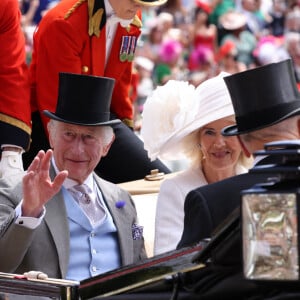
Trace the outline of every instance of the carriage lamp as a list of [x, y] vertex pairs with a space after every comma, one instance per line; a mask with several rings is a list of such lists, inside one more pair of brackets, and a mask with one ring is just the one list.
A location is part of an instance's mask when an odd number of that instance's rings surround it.
[[243, 271], [246, 279], [255, 280], [262, 280], [295, 281], [299, 281], [299, 237], [300, 199], [299, 195], [300, 189], [300, 140], [293, 141], [283, 141], [270, 143], [266, 144], [264, 149], [255, 153], [255, 157], [266, 156], [269, 161], [275, 161], [277, 163], [257, 165], [248, 172], [255, 173], [265, 173], [267, 178], [265, 182], [259, 183], [247, 190], [243, 190], [241, 194], [242, 239], [243, 265]]

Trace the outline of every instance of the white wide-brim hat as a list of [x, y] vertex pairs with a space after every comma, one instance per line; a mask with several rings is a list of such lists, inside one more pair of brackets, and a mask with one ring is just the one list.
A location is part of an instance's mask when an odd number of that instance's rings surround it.
[[153, 160], [158, 157], [162, 159], [173, 160], [184, 158], [183, 147], [182, 140], [188, 135], [207, 124], [222, 118], [234, 115], [234, 112], [230, 96], [224, 81], [222, 78], [231, 74], [222, 72], [217, 76], [203, 82], [196, 88], [188, 83], [183, 81], [170, 80], [163, 86], [159, 86], [147, 99], [144, 105], [141, 135], [144, 142], [144, 147], [147, 152], [150, 159]]

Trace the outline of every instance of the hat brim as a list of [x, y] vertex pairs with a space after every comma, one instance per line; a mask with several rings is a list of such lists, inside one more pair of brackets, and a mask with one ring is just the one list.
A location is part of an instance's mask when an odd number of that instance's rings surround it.
[[243, 27], [247, 24], [247, 20], [245, 16], [241, 13], [231, 11], [221, 16], [219, 22], [222, 27], [226, 30], [235, 30], [239, 29]]
[[234, 125], [228, 126], [222, 129], [221, 132], [223, 136], [233, 136], [245, 134], [262, 129], [276, 124], [284, 120], [293, 116], [298, 115], [300, 114], [300, 108], [286, 115], [275, 121], [263, 124], [263, 125], [247, 129], [248, 130], [241, 130], [240, 132], [237, 125]]
[[168, 1], [167, 0], [163, 0], [149, 1], [135, 0], [133, 1], [141, 5], [146, 6], [159, 6], [164, 4]]
[[117, 124], [121, 123], [121, 120], [117, 119], [110, 120], [103, 122], [90, 123], [86, 123], [69, 120], [63, 119], [59, 117], [53, 113], [47, 110], [44, 110], [43, 113], [45, 115], [51, 119], [62, 122], [76, 125], [87, 126], [108, 126]]

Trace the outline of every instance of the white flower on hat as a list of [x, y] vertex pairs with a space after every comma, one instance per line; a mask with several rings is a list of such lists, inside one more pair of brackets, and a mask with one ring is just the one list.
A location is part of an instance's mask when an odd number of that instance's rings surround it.
[[195, 87], [187, 82], [183, 81], [169, 80], [165, 85], [157, 87], [145, 102], [142, 116], [143, 118], [143, 122], [141, 130], [141, 135], [144, 141], [144, 147], [147, 152], [150, 159], [154, 160], [159, 156], [163, 155], [164, 151], [164, 146], [169, 139], [193, 120], [198, 110], [196, 101], [193, 96], [195, 89]]

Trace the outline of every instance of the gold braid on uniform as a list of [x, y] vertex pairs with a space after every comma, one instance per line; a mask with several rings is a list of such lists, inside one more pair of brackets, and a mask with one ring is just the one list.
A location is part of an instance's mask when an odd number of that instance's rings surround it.
[[136, 15], [135, 14], [133, 21], [130, 23], [132, 24], [139, 28], [143, 27], [142, 26], [142, 22], [138, 16]]
[[89, 27], [88, 32], [89, 36], [92, 36], [94, 33], [98, 38], [100, 34], [100, 25], [104, 11], [104, 9], [102, 8], [98, 9], [93, 15], [94, 4], [95, 0], [88, 0], [88, 7], [89, 23]]
[[140, 19], [137, 15], [135, 15], [131, 23], [129, 26], [128, 25], [126, 29], [128, 33], [130, 30], [130, 26], [131, 25], [133, 25], [139, 28], [143, 27], [142, 26], [142, 23]]
[[64, 19], [68, 19], [70, 16], [75, 10], [75, 9], [88, 0], [78, 0], [69, 10], [66, 14], [65, 13]]
[[104, 11], [102, 8], [97, 10], [93, 15], [93, 12], [95, 0], [79, 0], [68, 10], [69, 11], [65, 14], [64, 19], [68, 19], [75, 10], [82, 4], [87, 1], [88, 1], [88, 6], [89, 26], [88, 33], [91, 37], [94, 33], [98, 38], [100, 34], [100, 25]]
[[126, 118], [125, 118], [121, 120], [123, 121], [122, 122], [129, 127], [133, 129], [134, 125], [134, 121], [130, 119]]
[[18, 128], [24, 131], [29, 135], [31, 134], [31, 127], [24, 122], [20, 120], [2, 113], [0, 113], [0, 121], [4, 123], [6, 123], [10, 125]]

